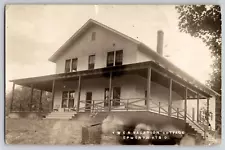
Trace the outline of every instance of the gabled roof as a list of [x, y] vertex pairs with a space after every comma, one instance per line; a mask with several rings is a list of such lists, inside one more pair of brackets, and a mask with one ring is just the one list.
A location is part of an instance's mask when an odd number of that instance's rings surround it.
[[122, 33], [107, 26], [103, 24], [92, 19], [90, 19], [76, 32], [61, 46], [49, 59], [49, 61], [55, 62], [56, 61], [58, 57], [60, 57], [63, 52], [64, 54], [64, 52], [67, 48], [72, 42], [73, 41], [74, 41], [79, 38], [80, 35], [87, 31], [87, 29], [88, 29], [94, 25], [95, 25], [99, 26], [103, 28], [119, 35], [124, 38], [137, 44], [138, 44], [142, 43]]
[[210, 88], [206, 86], [197, 80], [190, 76], [190, 75], [183, 71], [165, 58], [157, 53], [157, 52], [153, 50], [143, 43], [122, 33], [107, 26], [103, 24], [92, 19], [89, 19], [79, 30], [62, 45], [49, 59], [49, 61], [55, 62], [57, 59], [59, 57], [66, 51], [68, 46], [74, 41], [79, 38], [80, 34], [81, 35], [94, 25], [95, 25], [99, 26], [116, 34], [138, 45], [139, 50], [143, 50], [147, 52], [150, 56], [151, 55], [155, 62], [156, 63], [160, 66], [169, 71], [175, 75], [181, 78], [187, 82], [194, 85], [195, 87], [200, 89], [206, 92], [206, 91], [210, 91], [210, 95], [211, 94], [219, 96], [221, 95], [219, 94]]

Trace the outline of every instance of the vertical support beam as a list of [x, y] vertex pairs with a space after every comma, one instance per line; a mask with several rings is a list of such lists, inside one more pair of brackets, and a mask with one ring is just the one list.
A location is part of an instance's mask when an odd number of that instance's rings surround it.
[[79, 76], [77, 90], [77, 108], [76, 109], [77, 113], [79, 113], [80, 101], [81, 87], [81, 76]]
[[198, 123], [200, 121], [199, 117], [200, 119], [199, 106], [199, 93], [197, 93], [197, 121]]
[[52, 105], [51, 103], [52, 107], [52, 112], [54, 108], [54, 103], [55, 89], [55, 78], [52, 83]]
[[169, 93], [168, 106], [168, 116], [171, 116], [171, 112], [172, 108], [171, 110], [172, 106], [172, 80], [170, 77], [169, 82]]
[[[210, 127], [209, 126], [209, 97], [207, 97], [207, 127]], [[209, 128], [207, 128], [207, 129], [208, 129]]]
[[185, 97], [184, 102], [184, 118], [186, 124], [187, 111], [187, 100], [188, 90], [186, 86], [185, 88], [185, 95], [184, 99]]
[[192, 108], [192, 119], [194, 122], [195, 118], [195, 108]]
[[30, 111], [32, 111], [32, 107], [33, 95], [33, 85], [31, 85], [31, 90], [30, 103]]
[[149, 103], [151, 96], [151, 69], [149, 66], [148, 70], [147, 83], [147, 101], [146, 99], [147, 110], [149, 110], [149, 106], [150, 102]]
[[111, 111], [111, 104], [112, 90], [112, 72], [110, 72], [109, 81], [109, 96], [108, 103], [109, 111]]
[[42, 109], [42, 91], [43, 93], [42, 89], [40, 92], [39, 105], [39, 113]]
[[12, 94], [10, 106], [10, 112], [11, 112], [13, 108], [14, 94], [15, 87], [15, 83], [13, 82], [12, 90]]

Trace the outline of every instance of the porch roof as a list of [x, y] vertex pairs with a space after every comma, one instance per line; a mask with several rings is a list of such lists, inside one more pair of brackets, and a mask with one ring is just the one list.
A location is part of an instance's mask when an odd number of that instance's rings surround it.
[[99, 76], [106, 76], [111, 72], [123, 72], [139, 70], [144, 69], [151, 67], [153, 71], [154, 71], [160, 74], [165, 77], [172, 78], [174, 82], [186, 87], [192, 91], [194, 91], [207, 97], [210, 97], [211, 95], [220, 96], [218, 93], [197, 81], [192, 78], [188, 77], [183, 77], [176, 73], [172, 72], [166, 68], [165, 68], [159, 64], [153, 61], [148, 61], [146, 62], [145, 62], [130, 64], [120, 66], [116, 66], [103, 68], [73, 72], [67, 73], [54, 74], [50, 75], [34, 77], [18, 79], [10, 80], [10, 82], [12, 82], [18, 85], [24, 86], [31, 87], [32, 84], [34, 88], [35, 88], [51, 92], [52, 88], [52, 81], [55, 80], [65, 80], [74, 78], [76, 80], [80, 76], [83, 78], [90, 77]]

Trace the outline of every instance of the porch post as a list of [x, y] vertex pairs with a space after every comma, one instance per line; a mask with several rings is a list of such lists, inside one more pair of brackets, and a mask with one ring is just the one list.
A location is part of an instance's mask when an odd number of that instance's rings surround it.
[[148, 67], [148, 71], [147, 84], [147, 101], [146, 99], [147, 110], [149, 110], [149, 106], [150, 102], [149, 101], [151, 97], [151, 69], [152, 68]]
[[170, 77], [169, 82], [169, 93], [168, 106], [168, 116], [171, 116], [172, 104], [172, 80]]
[[42, 91], [43, 93], [42, 89], [40, 92], [39, 105], [39, 113], [42, 109]]
[[52, 85], [52, 112], [54, 108], [54, 103], [55, 89], [55, 80], [54, 78]]
[[207, 97], [207, 127], [209, 124], [209, 97]]
[[199, 119], [200, 116], [199, 115], [199, 93], [197, 93], [197, 122], [201, 121]]
[[111, 111], [111, 102], [112, 88], [112, 72], [110, 72], [109, 83], [109, 100], [108, 101], [109, 111]]
[[10, 106], [10, 113], [12, 111], [13, 107], [14, 93], [15, 87], [15, 83], [13, 82], [12, 90], [12, 94]]
[[81, 76], [79, 76], [77, 90], [77, 109], [76, 107], [77, 114], [79, 112], [80, 102], [81, 86]]
[[185, 95], [184, 108], [184, 118], [186, 124], [187, 111], [187, 98], [188, 90], [186, 86], [185, 88]]
[[30, 103], [30, 111], [32, 111], [32, 107], [33, 95], [33, 83], [31, 86], [31, 90]]

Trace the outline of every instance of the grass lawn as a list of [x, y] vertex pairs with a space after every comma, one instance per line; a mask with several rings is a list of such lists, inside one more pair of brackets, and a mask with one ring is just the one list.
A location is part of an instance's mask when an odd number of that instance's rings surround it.
[[5, 140], [7, 144], [59, 144], [63, 145], [80, 144], [81, 140], [81, 130], [83, 124], [84, 126], [84, 121], [80, 121], [58, 120], [42, 120], [20, 119], [6, 119], [5, 130]]

